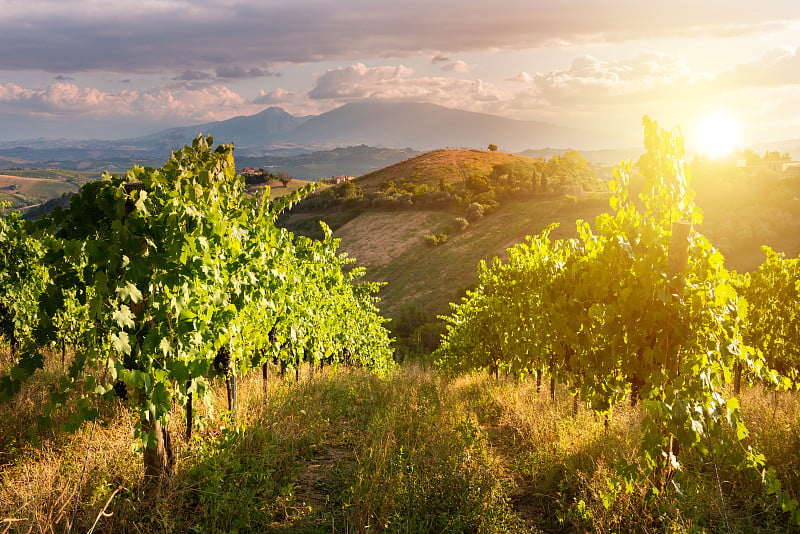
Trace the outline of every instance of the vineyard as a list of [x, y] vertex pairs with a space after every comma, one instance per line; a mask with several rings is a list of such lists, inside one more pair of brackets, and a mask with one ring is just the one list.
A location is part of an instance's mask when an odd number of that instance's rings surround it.
[[259, 366], [266, 377], [268, 365], [280, 366], [282, 374], [306, 361], [313, 367], [344, 361], [384, 372], [390, 368], [389, 339], [373, 304], [374, 285], [354, 285], [359, 271], [343, 272], [347, 259], [336, 254], [336, 244], [327, 231], [325, 241], [297, 240], [274, 224], [277, 214], [310, 191], [311, 187], [275, 201], [247, 198], [242, 178], [234, 176], [232, 147], [210, 148], [214, 140], [201, 138], [177, 153], [159, 170], [135, 167], [124, 177], [108, 177], [85, 186], [69, 207], [33, 224], [24, 224], [13, 214], [2, 220], [3, 333], [10, 345], [13, 364], [0, 381], [0, 399], [7, 400], [19, 391], [26, 379], [44, 366], [43, 351], [54, 345], [74, 354], [38, 420], [38, 433], [46, 432], [54, 415], [63, 409], [72, 389], [80, 395], [64, 428], [71, 431], [98, 415], [97, 401], [118, 396], [138, 406], [136, 437], [142, 439], [146, 474], [155, 478], [169, 473], [172, 455], [169, 437], [164, 428], [173, 401], [185, 407], [188, 436], [193, 429], [193, 400], [205, 398], [210, 373], [225, 376], [230, 410], [236, 413], [236, 380]]
[[[201, 137], [174, 154], [162, 169], [134, 167], [127, 173], [84, 185], [69, 207], [32, 223], [11, 214], [0, 219], [0, 334], [7, 350], [0, 364], [0, 414], [21, 414], [0, 442], [0, 476], [8, 488], [44, 450], [71, 450], [76, 457], [49, 479], [53, 487], [34, 505], [0, 495], [0, 531], [72, 530], [77, 512], [82, 529], [192, 531], [413, 531], [418, 532], [613, 531], [663, 531], [676, 520], [682, 531], [734, 531], [729, 523], [731, 496], [720, 479], [735, 479], [769, 509], [769, 524], [789, 529], [800, 523], [796, 482], [774, 467], [771, 444], [754, 438], [758, 433], [785, 442], [800, 432], [790, 410], [778, 434], [765, 433], [743, 399], [783, 395], [793, 407], [800, 352], [800, 262], [765, 248], [766, 262], [745, 276], [725, 269], [723, 256], [694, 228], [702, 222], [684, 167], [682, 137], [644, 118], [646, 153], [638, 163], [645, 187], [639, 198], [630, 198], [631, 162], [615, 170], [610, 214], [600, 215], [593, 225], [579, 221], [577, 239], [552, 240], [552, 228], [509, 249], [506, 260], [480, 264], [477, 288], [452, 307], [433, 372], [394, 364], [390, 337], [376, 307], [377, 284], [364, 283], [323, 224], [323, 240], [296, 237], [275, 224], [279, 214], [313, 191], [313, 184], [280, 198], [250, 197], [234, 172], [232, 148]], [[557, 455], [530, 463], [538, 439], [556, 451], [564, 433], [617, 444], [612, 454], [584, 444], [601, 491], [577, 475], [585, 466]], [[87, 491], [83, 476], [66, 476], [86, 469], [96, 428], [100, 436], [128, 434], [127, 455], [104, 448], [119, 473], [140, 461], [134, 473], [96, 475]], [[705, 482], [724, 524], [686, 515], [686, 496], [698, 483], [697, 465], [713, 465], [715, 477]], [[565, 475], [563, 487], [545, 474], [572, 464], [577, 471]], [[541, 493], [559, 505], [530, 507], [531, 496]], [[155, 503], [163, 493], [171, 495], [185, 511]], [[151, 507], [158, 511], [144, 526], [135, 518]], [[543, 484], [520, 496], [520, 481]], [[510, 424], [516, 434], [511, 442], [503, 429]], [[115, 498], [126, 503], [107, 513]], [[238, 489], [244, 508], [235, 513]], [[509, 470], [518, 490], [509, 490]]]

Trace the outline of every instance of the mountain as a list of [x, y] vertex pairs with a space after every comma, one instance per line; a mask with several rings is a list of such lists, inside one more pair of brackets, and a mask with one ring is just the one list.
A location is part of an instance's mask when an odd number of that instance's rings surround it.
[[515, 120], [487, 114], [464, 111], [426, 103], [400, 103], [366, 101], [343, 106], [309, 119], [288, 135], [287, 139], [297, 144], [314, 145], [324, 143], [335, 145], [363, 144], [413, 148], [420, 150], [448, 147], [486, 148], [491, 142], [506, 151], [520, 151], [528, 148], [555, 147], [582, 149], [609, 148], [639, 144], [638, 140], [617, 134], [564, 127], [542, 122]]
[[290, 147], [304, 147], [313, 149], [363, 145], [426, 150], [448, 147], [486, 148], [490, 143], [511, 152], [544, 147], [573, 148], [581, 150], [613, 148], [638, 145], [638, 140], [614, 133], [563, 127], [544, 122], [522, 121], [497, 116], [454, 109], [432, 104], [365, 101], [345, 105], [317, 116], [295, 117], [278, 107], [271, 107], [253, 116], [241, 116], [222, 121], [169, 129], [136, 139], [125, 140], [131, 145], [140, 146], [179, 148], [201, 133], [212, 135], [217, 142], [232, 142], [249, 156], [265, 155], [265, 148]]
[[304, 117], [295, 117], [279, 107], [271, 107], [259, 113], [251, 116], [239, 116], [222, 121], [211, 122], [192, 126], [172, 128], [146, 136], [129, 140], [134, 144], [139, 144], [167, 140], [174, 145], [170, 148], [176, 148], [190, 142], [200, 134], [211, 135], [219, 142], [224, 143], [233, 142], [235, 146], [241, 148], [266, 146], [282, 140], [308, 119]]

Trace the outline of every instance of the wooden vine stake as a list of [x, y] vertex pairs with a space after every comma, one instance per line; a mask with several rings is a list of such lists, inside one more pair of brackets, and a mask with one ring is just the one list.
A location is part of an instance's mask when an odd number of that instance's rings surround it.
[[[156, 481], [171, 474], [174, 458], [170, 434], [160, 420], [155, 418], [155, 414], [151, 412], [148, 417], [141, 421], [141, 431], [150, 435], [147, 446], [143, 452], [146, 481]], [[131, 303], [131, 310], [138, 318], [146, 309], [149, 295], [144, 294], [142, 300], [137, 303]], [[144, 190], [144, 184], [140, 182], [130, 182], [121, 185], [127, 195]], [[127, 198], [125, 204], [125, 212], [124, 217], [126, 221], [135, 209], [135, 203], [131, 198]], [[130, 257], [139, 254], [146, 254], [149, 247], [142, 239], [141, 244], [141, 250], [130, 250], [126, 251]], [[144, 391], [139, 391], [140, 404], [144, 397]]]
[[[191, 392], [187, 392], [186, 414], [186, 439], [187, 443], [190, 442], [191, 438], [193, 423], [193, 395]], [[190, 379], [186, 384], [187, 391], [188, 391], [191, 386], [192, 382]]]
[[[672, 232], [670, 245], [668, 255], [668, 265], [669, 273], [672, 278], [672, 291], [676, 298], [682, 298], [684, 289], [684, 278], [680, 274], [688, 264], [689, 252], [689, 237], [692, 227], [691, 223], [684, 221], [677, 221], [672, 223]], [[670, 435], [669, 448], [667, 452], [668, 458], [677, 457], [680, 447], [674, 436]], [[675, 351], [676, 356], [674, 362], [666, 362], [667, 367], [672, 365], [672, 371], [677, 375], [680, 371], [680, 350]]]

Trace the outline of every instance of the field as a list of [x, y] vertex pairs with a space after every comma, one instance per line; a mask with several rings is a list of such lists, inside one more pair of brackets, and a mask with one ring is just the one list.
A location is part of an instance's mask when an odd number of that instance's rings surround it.
[[387, 282], [380, 292], [382, 314], [395, 319], [403, 306], [420, 306], [440, 313], [447, 312], [447, 302], [457, 301], [465, 289], [474, 283], [479, 261], [503, 256], [506, 248], [530, 235], [539, 234], [549, 223], [556, 222], [560, 225], [553, 237], [575, 237], [575, 219], [584, 218], [591, 220], [600, 212], [595, 204], [578, 208], [564, 208], [559, 200], [513, 202], [493, 214], [471, 224], [464, 232], [451, 236], [446, 243], [436, 247], [425, 246], [423, 237], [448, 224], [457, 214], [440, 211], [372, 211], [362, 214], [336, 231], [334, 236], [342, 239], [340, 250], [357, 259], [359, 265], [367, 267], [366, 280]]
[[80, 188], [74, 183], [59, 179], [49, 178], [14, 176], [0, 173], [0, 200], [8, 200], [13, 208], [24, 207], [39, 204], [57, 198], [66, 193], [75, 193]]
[[[270, 185], [270, 199], [274, 199], [288, 194], [313, 182], [306, 181], [304, 180], [292, 179], [286, 186], [276, 181]], [[249, 187], [252, 194], [259, 195], [267, 185], [257, 185]]]
[[[560, 387], [553, 402], [544, 386], [538, 393], [535, 382], [477, 374], [452, 379], [414, 365], [401, 366], [385, 380], [356, 369], [328, 368], [312, 377], [305, 368], [299, 383], [272, 375], [266, 383], [252, 375], [242, 380], [237, 418], [233, 420], [226, 409], [225, 386], [218, 381], [213, 391], [214, 411], [203, 411], [205, 429], [186, 441], [183, 415], [175, 408], [168, 426], [176, 453], [172, 476], [155, 487], [143, 479], [140, 447], [132, 446], [133, 410], [119, 401], [103, 409], [95, 430], [87, 423], [74, 435], [47, 432], [32, 442], [28, 432], [45, 386], [62, 372], [60, 358], [51, 356], [43, 372], [9, 404], [0, 406], [5, 429], [0, 438], [0, 532], [63, 532], [74, 512], [74, 532], [143, 532], [618, 532], [721, 532], [728, 521], [731, 532], [788, 532], [786, 521], [753, 474], [738, 471], [726, 455], [716, 457], [717, 466], [688, 450], [682, 457], [686, 472], [675, 477], [683, 492], [679, 495], [668, 481], [654, 476], [633, 488], [632, 494], [609, 485], [616, 461], [636, 461], [640, 412], [625, 405], [615, 408], [608, 427], [581, 404], [573, 416], [573, 399]], [[744, 393], [742, 401], [749, 428], [757, 429], [751, 441], [760, 445], [795, 496], [800, 490], [800, 460], [795, 453], [800, 442], [799, 397], [796, 393], [771, 394], [755, 386]], [[723, 502], [716, 482], [715, 469], [719, 470]]]
[[[404, 209], [379, 208], [356, 197], [322, 207], [344, 251], [368, 268], [366, 281], [382, 281], [380, 311], [398, 325], [395, 358], [404, 361], [380, 376], [344, 362], [362, 361], [380, 371], [392, 368], [385, 331], [359, 333], [376, 345], [353, 349], [358, 328], [372, 319], [352, 304], [356, 296], [340, 292], [338, 262], [323, 269], [327, 251], [303, 241], [271, 264], [269, 218], [238, 220], [242, 226], [197, 241], [199, 248], [218, 241], [227, 244], [188, 264], [199, 269], [180, 289], [187, 295], [212, 294], [210, 268], [218, 262], [237, 275], [220, 295], [236, 295], [241, 280], [259, 280], [236, 300], [188, 299], [178, 315], [166, 320], [158, 351], [147, 351], [160, 302], [137, 287], [137, 269], [128, 269], [100, 308], [118, 306], [123, 298], [144, 307], [133, 313], [127, 303], [112, 313], [105, 338], [84, 336], [90, 354], [101, 354], [102, 365], [81, 371], [82, 358], [52, 352], [52, 345], [24, 346], [16, 358], [0, 346], [1, 395], [11, 400], [0, 405], [0, 532], [536, 532], [798, 532], [755, 470], [744, 467], [745, 450], [762, 451], [791, 498], [800, 495], [800, 393], [768, 391], [762, 383], [749, 384], [731, 401], [733, 377], [751, 354], [735, 344], [752, 342], [715, 329], [735, 307], [733, 286], [713, 285], [717, 298], [704, 300], [704, 284], [689, 285], [691, 307], [667, 296], [659, 263], [626, 263], [628, 256], [591, 256], [591, 245], [564, 262], [558, 251], [539, 248], [536, 277], [494, 278], [509, 285], [492, 288], [492, 278], [485, 278], [483, 308], [465, 320], [469, 350], [443, 346], [452, 374], [430, 366], [442, 326], [429, 314], [442, 313], [474, 284], [478, 262], [504, 256], [507, 247], [557, 222], [552, 239], [574, 237], [576, 219], [591, 221], [610, 207], [604, 193], [585, 196], [529, 195], [530, 200], [507, 199], [433, 247], [425, 239], [465, 214], [464, 205], [452, 202], [438, 210], [413, 202]], [[797, 227], [796, 185], [776, 181], [744, 221], [757, 223], [793, 247], [786, 229]], [[159, 481], [145, 476], [142, 442], [132, 436], [141, 410], [148, 414], [169, 413], [162, 421], [171, 435], [170, 473]], [[215, 375], [206, 404], [197, 399], [194, 432], [190, 438], [178, 399], [210, 374], [210, 349], [240, 377], [238, 410], [229, 410], [226, 383]], [[732, 225], [724, 208], [712, 205], [705, 223], [732, 263], [768, 239], [753, 228], [744, 240], [741, 225]], [[93, 386], [105, 382], [107, 357], [125, 386], [139, 393], [97, 406], [98, 420], [71, 434], [63, 430], [76, 408], [90, 415], [96, 394], [115, 390]], [[619, 400], [607, 416], [597, 414], [562, 384], [549, 387], [532, 376], [476, 371], [455, 375], [461, 368], [519, 370], [518, 362], [568, 380], [597, 401]], [[38, 414], [74, 359], [76, 383], [48, 430], [34, 430]], [[81, 274], [104, 290], [107, 271], [103, 249], [94, 242]], [[698, 329], [697, 346], [668, 344], [682, 334], [672, 311], [683, 311]], [[174, 218], [129, 216], [120, 209], [116, 226], [138, 231], [125, 220], [154, 224], [147, 236], [175, 235], [156, 225]], [[35, 343], [63, 335], [50, 315], [33, 327]], [[792, 337], [779, 350], [759, 349], [783, 366], [795, 366]], [[737, 182], [738, 210], [764, 183]], [[660, 366], [636, 368], [663, 349], [679, 356]], [[306, 185], [295, 180], [270, 188], [271, 199]], [[470, 150], [458, 152], [461, 176], [477, 165]], [[707, 261], [686, 264], [693, 268], [719, 265], [710, 245], [699, 252]], [[175, 359], [169, 353], [176, 342], [198, 344]], [[614, 252], [628, 235], [596, 241]], [[152, 246], [182, 261], [183, 247]], [[725, 181], [707, 184], [699, 196], [713, 197]], [[746, 333], [758, 330], [755, 297]], [[28, 371], [35, 373], [19, 390], [11, 379]], [[259, 235], [242, 255], [242, 241], [229, 236]], [[39, 314], [66, 302], [62, 294], [53, 306], [42, 297]], [[216, 305], [223, 320], [198, 319]], [[662, 463], [675, 450], [681, 471]], [[292, 214], [313, 225], [321, 213]], [[313, 371], [305, 361], [339, 362]], [[796, 310], [794, 293], [783, 300], [787, 313]], [[629, 241], [650, 251], [663, 242]], [[23, 185], [33, 188], [44, 178], [18, 178]], [[278, 364], [300, 370], [280, 378]], [[433, 164], [430, 173], [413, 179], [424, 183], [440, 169]], [[744, 366], [744, 382], [762, 370]], [[619, 397], [600, 397], [609, 383]], [[215, 328], [203, 342], [198, 326]], [[419, 311], [429, 315], [413, 324], [408, 317]], [[238, 373], [269, 361], [261, 372]], [[193, 323], [197, 337], [179, 333]], [[739, 403], [748, 434], [737, 422]], [[226, 202], [209, 202], [204, 209], [220, 209]], [[639, 478], [622, 479], [639, 466]], [[638, 331], [650, 329], [652, 338], [637, 337]], [[55, 282], [45, 297], [59, 296]], [[201, 225], [202, 231], [218, 231], [221, 226]], [[643, 449], [655, 455], [649, 467]], [[368, 362], [373, 351], [385, 359]], [[429, 162], [448, 154], [438, 150]], [[556, 279], [559, 268], [571, 276]]]

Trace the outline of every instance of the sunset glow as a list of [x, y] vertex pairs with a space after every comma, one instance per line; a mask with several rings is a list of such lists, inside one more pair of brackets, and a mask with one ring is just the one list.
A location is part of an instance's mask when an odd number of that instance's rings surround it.
[[704, 116], [698, 124], [696, 135], [696, 140], [697, 148], [703, 153], [712, 158], [718, 157], [730, 154], [734, 149], [739, 141], [739, 128], [737, 123], [729, 114], [721, 113]]
[[[622, 146], [639, 146], [642, 116], [647, 115], [666, 126], [682, 126], [689, 147], [717, 154], [730, 150], [735, 141], [743, 148], [759, 143], [795, 139], [800, 118], [800, 49], [797, 38], [800, 21], [800, 2], [768, 0], [754, 8], [750, 2], [728, 2], [722, 10], [715, 2], [645, 3], [616, 0], [607, 3], [505, 0], [497, 4], [468, 0], [360, 2], [353, 0], [242, 1], [168, 0], [135, 3], [68, 0], [31, 3], [0, 0], [0, 142], [45, 137], [118, 139], [152, 134], [161, 130], [257, 114], [274, 105], [298, 117], [317, 115], [354, 102], [371, 101], [427, 103], [456, 109], [628, 136]], [[692, 139], [704, 114], [721, 109], [736, 110], [737, 120], [749, 122], [732, 140], [730, 122], [713, 120], [703, 127], [702, 142]]]

